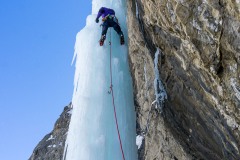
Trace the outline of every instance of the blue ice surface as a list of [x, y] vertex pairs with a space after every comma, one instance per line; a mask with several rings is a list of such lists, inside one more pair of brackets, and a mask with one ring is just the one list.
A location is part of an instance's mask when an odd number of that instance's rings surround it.
[[[110, 85], [111, 76], [110, 75], [110, 48], [109, 43], [111, 35], [112, 52], [112, 56], [111, 60], [112, 64], [112, 76], [114, 96], [117, 116], [124, 154], [126, 160], [137, 160], [136, 131], [136, 120], [133, 99], [132, 81], [129, 70], [128, 61], [127, 37], [126, 14], [126, 2], [119, 0], [101, 0], [103, 1], [93, 0], [92, 5], [93, 3], [92, 15], [88, 15], [86, 25], [77, 35], [76, 39], [74, 59], [75, 59], [76, 66], [73, 97], [72, 101], [73, 105], [73, 110], [70, 124], [65, 147], [64, 160], [122, 160], [122, 156], [114, 115], [114, 111], [112, 101], [112, 96], [108, 93]], [[119, 37], [113, 29], [109, 29], [104, 46], [100, 47], [98, 42], [101, 35], [101, 27], [95, 23], [96, 13], [101, 6], [112, 8], [115, 10], [125, 36], [126, 44], [121, 47]]]

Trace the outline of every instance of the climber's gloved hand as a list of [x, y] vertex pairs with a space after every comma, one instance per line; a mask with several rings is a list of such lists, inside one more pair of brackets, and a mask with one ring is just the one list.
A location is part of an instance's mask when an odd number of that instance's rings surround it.
[[96, 18], [95, 22], [96, 21], [97, 24], [99, 21], [100, 20]]

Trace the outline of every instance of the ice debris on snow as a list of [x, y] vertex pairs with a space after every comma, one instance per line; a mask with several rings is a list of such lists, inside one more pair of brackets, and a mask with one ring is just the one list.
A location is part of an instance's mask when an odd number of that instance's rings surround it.
[[138, 149], [140, 149], [142, 144], [142, 142], [144, 138], [143, 136], [139, 135], [136, 137], [136, 144], [138, 147]]
[[161, 52], [159, 48], [157, 48], [157, 50], [155, 54], [154, 63], [155, 80], [154, 81], [155, 94], [156, 98], [154, 102], [156, 104], [155, 108], [159, 108], [160, 110], [161, 111], [162, 111], [164, 104], [164, 103], [167, 98], [167, 94], [163, 85], [161, 81], [159, 72], [158, 67], [158, 59], [160, 52]]

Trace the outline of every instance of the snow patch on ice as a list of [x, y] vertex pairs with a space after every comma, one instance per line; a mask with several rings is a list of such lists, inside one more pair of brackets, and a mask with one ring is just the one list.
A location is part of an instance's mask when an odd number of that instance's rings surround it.
[[139, 135], [136, 137], [136, 144], [138, 147], [138, 149], [140, 149], [142, 144], [142, 142], [144, 138], [143, 136]]

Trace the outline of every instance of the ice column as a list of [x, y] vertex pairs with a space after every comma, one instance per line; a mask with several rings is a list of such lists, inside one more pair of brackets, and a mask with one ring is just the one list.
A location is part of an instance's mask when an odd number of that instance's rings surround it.
[[115, 121], [111, 95], [108, 93], [110, 85], [110, 60], [109, 47], [108, 43], [110, 34], [109, 33], [111, 30], [112, 48], [112, 58], [113, 86], [118, 122], [126, 160], [137, 160], [137, 148], [135, 140], [136, 134], [136, 123], [135, 112], [133, 102], [132, 80], [129, 71], [127, 55], [128, 55], [127, 42], [123, 47], [119, 43], [119, 38], [116, 32], [112, 29], [108, 31], [107, 38], [103, 47], [98, 46], [101, 33], [101, 29], [100, 24], [95, 23], [95, 19], [99, 8], [103, 6], [114, 9], [118, 18], [125, 36], [127, 38], [126, 17], [126, 5], [125, 1], [119, 0], [92, 0], [92, 14], [88, 16], [86, 26], [77, 34], [75, 48], [74, 58], [76, 62], [76, 67], [74, 83], [74, 90], [72, 102], [73, 106], [73, 110], [65, 147], [64, 160], [121, 160], [122, 158]]

